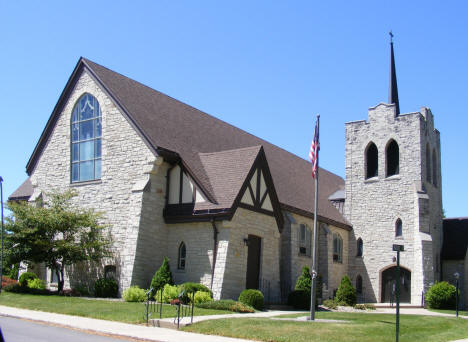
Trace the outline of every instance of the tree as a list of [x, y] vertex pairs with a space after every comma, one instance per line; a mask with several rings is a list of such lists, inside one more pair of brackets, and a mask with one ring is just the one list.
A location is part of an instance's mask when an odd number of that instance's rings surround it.
[[8, 207], [13, 214], [7, 219], [7, 229], [10, 233], [8, 237], [9, 241], [13, 247], [9, 252], [10, 260], [14, 263], [23, 261], [28, 264], [43, 263], [57, 275], [58, 283], [58, 291], [62, 291], [64, 284], [64, 275], [65, 267], [84, 261], [97, 261], [104, 257], [109, 256], [108, 247], [110, 242], [101, 234], [106, 226], [99, 223], [100, 214], [91, 209], [81, 209], [71, 204], [71, 199], [76, 196], [76, 192], [70, 190], [63, 193], [56, 192], [47, 194], [49, 201], [43, 201], [33, 204], [21, 202], [9, 202]]
[[346, 275], [342, 278], [342, 279], [337, 291], [335, 301], [338, 303], [350, 306], [352, 306], [357, 303], [356, 302], [356, 292], [351, 282], [350, 278]]
[[310, 273], [310, 270], [308, 266], [304, 266], [302, 269], [302, 273], [300, 277], [296, 280], [295, 290], [301, 290], [308, 291], [310, 295], [311, 290], [312, 278], [312, 277]]
[[157, 270], [152, 279], [151, 284], [152, 291], [151, 296], [154, 296], [159, 289], [163, 288], [165, 284], [173, 285], [172, 273], [171, 272], [169, 263], [169, 259], [166, 257], [164, 257], [163, 262], [160, 268]]

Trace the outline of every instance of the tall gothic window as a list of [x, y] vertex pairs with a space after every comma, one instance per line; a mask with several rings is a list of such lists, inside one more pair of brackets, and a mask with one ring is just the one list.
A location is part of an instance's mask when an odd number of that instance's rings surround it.
[[361, 294], [362, 292], [362, 279], [361, 275], [357, 275], [356, 280], [356, 290], [357, 294]]
[[357, 251], [356, 256], [358, 257], [362, 257], [363, 253], [363, 242], [361, 238], [360, 237], [357, 241]]
[[181, 242], [179, 246], [178, 253], [178, 264], [177, 268], [181, 270], [183, 270], [185, 269], [186, 261], [186, 246], [184, 242]]
[[89, 94], [84, 94], [77, 102], [73, 110], [71, 126], [71, 135], [72, 139], [71, 154], [71, 182], [77, 182], [101, 179], [101, 148], [102, 118], [99, 104], [96, 98]]
[[431, 157], [429, 145], [428, 143], [426, 146], [426, 179], [429, 184], [431, 181]]
[[398, 145], [396, 141], [392, 139], [388, 144], [386, 150], [386, 177], [388, 177], [394, 175], [399, 174], [399, 149]]
[[333, 234], [333, 261], [342, 263], [343, 249], [343, 241], [340, 235], [338, 234]]
[[397, 219], [396, 223], [395, 224], [395, 237], [401, 237], [402, 235], [402, 221], [401, 219]]
[[376, 146], [373, 142], [370, 142], [367, 148], [366, 149], [365, 155], [366, 161], [365, 159], [366, 165], [366, 175], [365, 177], [366, 179], [378, 176], [378, 150]]
[[437, 163], [436, 154], [436, 150], [434, 149], [432, 153], [432, 178], [434, 186], [437, 186]]

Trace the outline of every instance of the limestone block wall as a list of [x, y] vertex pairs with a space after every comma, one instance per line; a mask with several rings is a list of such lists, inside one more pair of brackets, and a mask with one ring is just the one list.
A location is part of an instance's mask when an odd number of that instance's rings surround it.
[[223, 221], [221, 228], [224, 237], [229, 238], [226, 254], [226, 259], [222, 289], [221, 298], [230, 298], [237, 299], [240, 293], [246, 287], [246, 280], [248, 247], [244, 245], [244, 239], [250, 234], [261, 237], [260, 275], [261, 289], [265, 296], [266, 301], [273, 302], [280, 302], [280, 235], [275, 218], [271, 216], [247, 210], [242, 208], [238, 208], [231, 221]]
[[[214, 244], [212, 222], [201, 222], [199, 223], [188, 223], [172, 224], [168, 226], [167, 250], [167, 254], [170, 260], [170, 264], [175, 283], [178, 284], [189, 281], [194, 282], [199, 282], [210, 288], [211, 282], [211, 273], [213, 258], [213, 248]], [[181, 242], [184, 242], [186, 247], [186, 254], [185, 269], [178, 269], [178, 252]]]
[[[421, 212], [418, 191], [425, 193], [421, 186], [424, 166], [422, 136], [426, 136], [424, 115], [420, 113], [411, 113], [395, 117], [393, 105], [381, 104], [369, 110], [369, 121], [350, 122], [346, 124], [346, 186], [345, 215], [354, 227], [350, 239], [351, 278], [353, 282], [359, 273], [363, 279], [363, 297], [365, 301], [379, 302], [381, 298], [381, 272], [387, 268], [395, 265], [394, 258], [396, 253], [392, 251], [392, 244], [396, 243], [405, 245], [405, 252], [401, 254], [401, 265], [412, 272], [411, 301], [415, 304], [420, 303], [425, 274], [429, 268], [423, 269], [423, 250], [431, 255], [425, 262], [433, 264], [432, 257], [428, 243], [433, 237], [426, 239], [419, 234], [421, 226], [427, 219]], [[385, 150], [390, 139], [394, 139], [399, 145], [399, 174], [386, 178], [386, 165]], [[365, 180], [365, 149], [371, 141], [378, 147], [378, 176]], [[356, 241], [359, 237], [363, 239], [364, 252], [362, 257], [356, 257]], [[403, 233], [401, 237], [395, 237], [395, 222], [399, 217], [402, 221]], [[435, 211], [439, 201], [432, 203], [431, 192], [428, 196], [428, 211]]]
[[468, 308], [468, 282], [466, 270], [467, 270], [467, 258], [464, 260], [444, 260], [442, 264], [442, 276], [444, 280], [456, 286], [456, 281], [454, 275], [457, 271], [459, 274], [459, 288], [460, 294], [459, 301], [460, 309], [464, 309]]
[[[87, 72], [83, 72], [70, 94], [65, 104], [54, 128], [31, 175], [31, 179], [34, 189], [35, 195], [53, 190], [64, 191], [71, 188], [75, 189], [79, 195], [73, 200], [76, 204], [86, 208], [93, 208], [104, 213], [103, 221], [110, 225], [108, 232], [113, 241], [113, 249], [114, 257], [108, 260], [104, 260], [103, 264], [115, 264], [121, 289], [129, 286], [132, 279], [133, 264], [135, 260], [135, 250], [138, 234], [143, 197], [143, 192], [131, 192], [137, 183], [147, 180], [157, 158], [150, 150], [111, 100]], [[72, 110], [76, 102], [85, 93], [91, 93], [99, 102], [102, 114], [102, 175], [100, 180], [72, 184], [70, 180], [70, 139], [71, 131], [70, 126]], [[77, 278], [91, 280], [103, 274], [101, 265], [91, 268], [84, 268], [86, 274]]]
[[[349, 256], [349, 232], [344, 229], [318, 222], [317, 260], [318, 268], [318, 274], [322, 276], [323, 286], [323, 291], [322, 295], [324, 299], [332, 298], [333, 291], [337, 289], [343, 276], [348, 274]], [[303, 266], [308, 266], [312, 271], [312, 259], [310, 255], [304, 255], [299, 253], [300, 241], [300, 225], [305, 224], [313, 233], [313, 219], [294, 213], [289, 213], [294, 219], [295, 223], [291, 223], [291, 281], [291, 286], [290, 291], [293, 290], [298, 277], [301, 275]], [[333, 261], [333, 234], [340, 234], [343, 241], [343, 257], [342, 262], [337, 262]]]

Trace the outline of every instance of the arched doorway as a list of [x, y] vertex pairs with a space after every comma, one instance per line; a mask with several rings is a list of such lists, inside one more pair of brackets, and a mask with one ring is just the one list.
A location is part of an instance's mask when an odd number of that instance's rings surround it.
[[[382, 272], [382, 279], [381, 284], [382, 288], [381, 297], [381, 302], [386, 303], [392, 303], [396, 301], [395, 293], [396, 289], [396, 266], [391, 266], [393, 267], [388, 268]], [[400, 267], [400, 302], [407, 303], [411, 303], [411, 272], [404, 268]]]

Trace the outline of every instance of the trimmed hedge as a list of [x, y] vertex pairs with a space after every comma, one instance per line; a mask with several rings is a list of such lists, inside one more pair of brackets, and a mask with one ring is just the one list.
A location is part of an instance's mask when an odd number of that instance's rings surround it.
[[456, 305], [456, 287], [452, 285], [445, 281], [443, 281], [435, 284], [429, 289], [425, 296], [425, 299], [429, 307], [435, 309], [454, 309]]
[[242, 303], [250, 306], [258, 310], [263, 310], [264, 306], [264, 297], [261, 291], [253, 289], [247, 289], [242, 291], [238, 299], [238, 301]]
[[31, 280], [38, 279], [38, 277], [35, 273], [31, 272], [24, 272], [19, 278], [18, 283], [22, 286], [26, 287], [28, 285], [28, 281]]
[[109, 298], [116, 298], [118, 295], [118, 285], [116, 281], [112, 278], [99, 278], [96, 282], [94, 286], [94, 294], [96, 297]]
[[256, 311], [251, 307], [242, 303], [234, 301], [235, 300], [216, 300], [218, 301], [213, 301], [194, 305], [199, 308], [218, 310], [224, 310], [242, 313], [252, 313]]
[[127, 302], [142, 302], [146, 300], [146, 290], [142, 289], [137, 286], [131, 286], [131, 287], [123, 291], [122, 298]]

